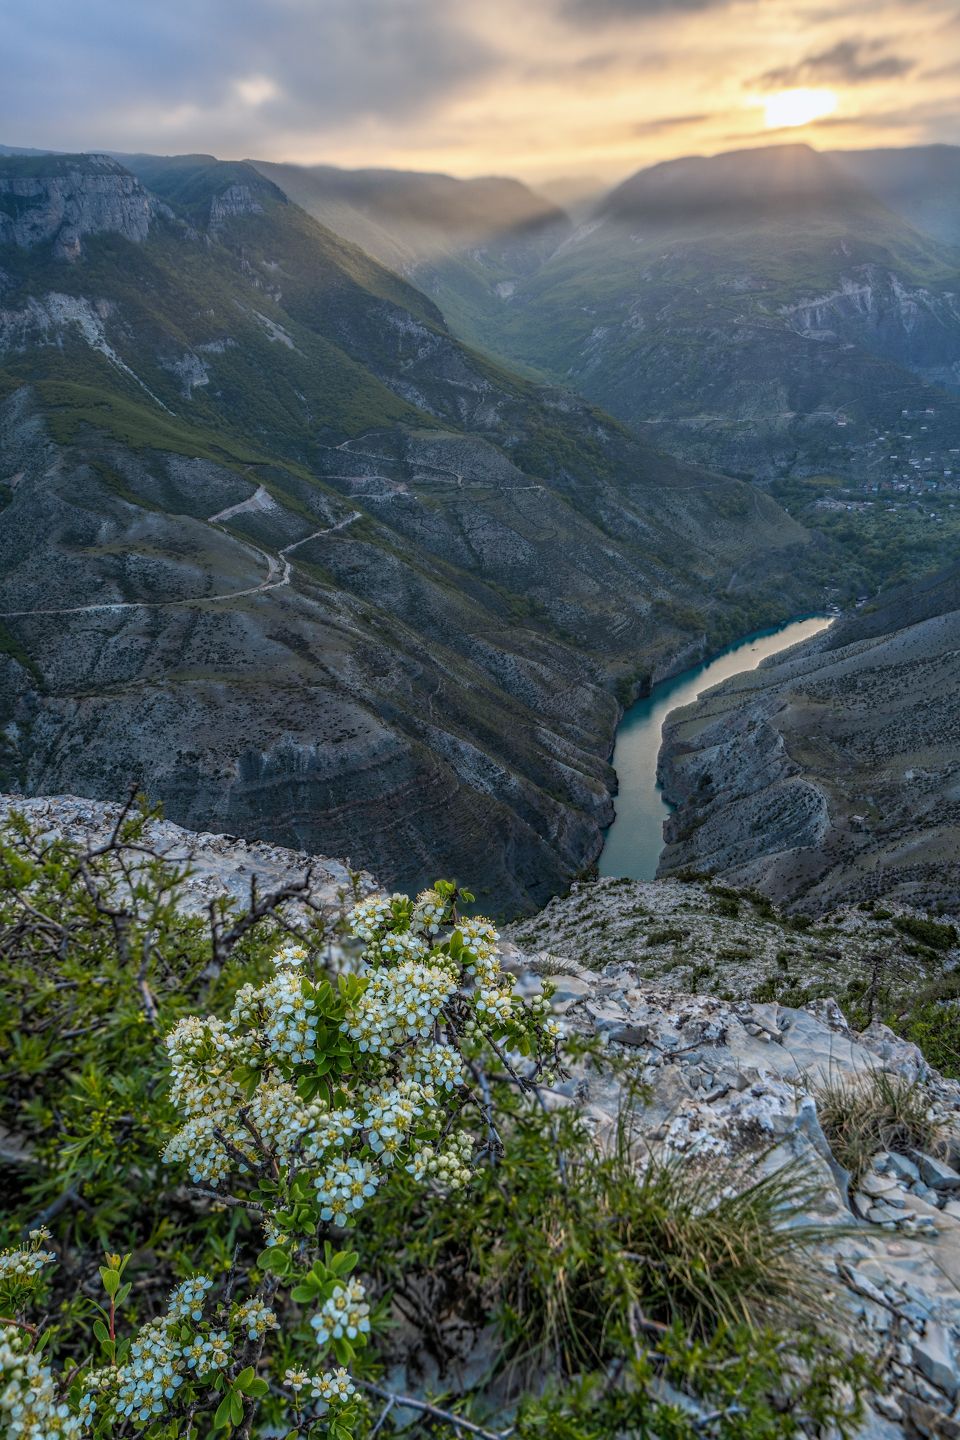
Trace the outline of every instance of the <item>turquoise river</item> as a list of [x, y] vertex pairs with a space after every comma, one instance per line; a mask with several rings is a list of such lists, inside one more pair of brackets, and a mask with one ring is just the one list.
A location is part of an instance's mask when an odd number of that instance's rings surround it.
[[655, 778], [663, 725], [669, 712], [694, 701], [701, 693], [733, 675], [755, 668], [762, 660], [818, 633], [832, 622], [832, 617], [820, 615], [795, 620], [777, 628], [757, 632], [730, 646], [711, 659], [654, 686], [650, 695], [635, 703], [625, 714], [617, 732], [613, 761], [619, 781], [615, 820], [608, 831], [598, 867], [601, 875], [653, 879], [663, 844], [663, 822], [671, 811]]

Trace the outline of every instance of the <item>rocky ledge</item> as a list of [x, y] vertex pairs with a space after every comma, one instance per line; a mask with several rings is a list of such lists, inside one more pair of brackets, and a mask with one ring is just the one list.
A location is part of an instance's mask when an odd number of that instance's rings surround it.
[[[369, 874], [352, 870], [348, 863], [230, 835], [191, 831], [164, 819], [151, 819], [146, 825], [142, 841], [151, 851], [188, 872], [182, 888], [183, 909], [188, 913], [204, 913], [212, 901], [223, 899], [242, 905], [250, 901], [252, 883], [261, 896], [303, 884], [302, 896], [289, 902], [286, 916], [293, 924], [306, 907], [331, 912], [341, 907], [356, 888], [361, 894], [376, 888]], [[128, 811], [123, 805], [64, 795], [29, 798], [15, 795], [0, 795], [0, 825], [8, 821], [13, 813], [23, 815], [40, 835], [62, 838], [79, 845], [105, 843]]]
[[[807, 1218], [825, 1228], [820, 1250], [838, 1326], [881, 1367], [884, 1383], [872, 1402], [859, 1440], [899, 1440], [960, 1436], [960, 1084], [935, 1072], [918, 1048], [877, 1020], [857, 1032], [827, 988], [892, 940], [883, 918], [857, 909], [835, 915], [828, 929], [834, 969], [811, 975], [821, 997], [798, 1005], [744, 998], [754, 972], [740, 960], [740, 995], [733, 994], [736, 964], [710, 977], [724, 985], [723, 994], [690, 994], [691, 973], [709, 953], [753, 946], [760, 971], [789, 934], [822, 946], [826, 935], [792, 927], [761, 896], [732, 898], [722, 887], [661, 881], [644, 885], [610, 880], [575, 888], [574, 894], [511, 929], [501, 948], [521, 994], [536, 994], [550, 978], [555, 1012], [566, 1035], [594, 1040], [592, 1057], [572, 1062], [570, 1075], [539, 1092], [547, 1107], [576, 1106], [603, 1147], [628, 1109], [638, 1162], [651, 1152], [717, 1166], [743, 1184], [788, 1166], [803, 1166], [815, 1184]], [[348, 904], [355, 877], [342, 863], [223, 835], [192, 833], [168, 822], [152, 821], [145, 838], [170, 859], [193, 866], [186, 906], [201, 909], [220, 896], [246, 901], [252, 879], [266, 892], [312, 871], [311, 899], [327, 908]], [[831, 1150], [822, 1121], [826, 1087], [855, 1086], [879, 1075], [917, 1087], [937, 1142], [931, 1151], [908, 1147], [878, 1152], [855, 1181]], [[431, 1354], [398, 1317], [386, 1357], [391, 1377], [404, 1386], [451, 1390], [486, 1371], [497, 1338], [453, 1312], [438, 1315]], [[60, 796], [33, 800], [0, 796], [0, 820], [16, 808], [47, 833], [86, 842], [104, 839], [117, 823], [122, 807]], [[670, 967], [654, 953], [668, 942], [676, 958]], [[955, 947], [940, 957], [946, 967], [960, 958]], [[368, 890], [375, 884], [365, 875], [356, 882]], [[661, 939], [670, 920], [675, 938]]]

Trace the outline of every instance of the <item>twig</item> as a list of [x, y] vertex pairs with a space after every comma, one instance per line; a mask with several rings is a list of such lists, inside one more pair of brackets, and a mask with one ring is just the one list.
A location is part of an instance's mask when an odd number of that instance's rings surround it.
[[69, 1205], [82, 1209], [87, 1213], [91, 1213], [92, 1208], [89, 1204], [79, 1193], [75, 1185], [71, 1185], [64, 1190], [52, 1201], [33, 1219], [22, 1228], [25, 1236], [30, 1230], [42, 1228], [49, 1221], [54, 1218]]
[[379, 1432], [387, 1419], [396, 1402], [396, 1397], [391, 1395], [370, 1434], [370, 1440]]
[[[243, 1421], [236, 1433], [236, 1440], [250, 1440], [254, 1420], [259, 1408], [259, 1401], [255, 1398], [246, 1400], [247, 1408]], [[269, 1306], [279, 1286], [279, 1277], [270, 1272], [260, 1285], [256, 1298], [265, 1306]], [[248, 1346], [247, 1354], [244, 1358], [245, 1364], [257, 1369], [263, 1352], [266, 1337], [264, 1333]]]
[[451, 1412], [425, 1401], [387, 1391], [370, 1381], [362, 1380], [355, 1380], [361, 1387], [387, 1401], [402, 1408], [411, 1408], [439, 1419], [466, 1433], [482, 1437], [482, 1440], [506, 1440], [513, 1432], [512, 1427], [506, 1431], [493, 1432], [475, 1424]]
[[474, 1061], [470, 1060], [467, 1067], [481, 1091], [482, 1099], [481, 1108], [486, 1125], [488, 1141], [488, 1151], [492, 1161], [504, 1152], [504, 1145], [493, 1119], [494, 1107], [488, 1079], [482, 1067]]
[[192, 1185], [190, 1192], [195, 1195], [213, 1200], [230, 1208], [239, 1208], [260, 1214], [266, 1213], [265, 1207], [251, 1200], [238, 1198], [228, 1195], [221, 1194], [216, 1191]]

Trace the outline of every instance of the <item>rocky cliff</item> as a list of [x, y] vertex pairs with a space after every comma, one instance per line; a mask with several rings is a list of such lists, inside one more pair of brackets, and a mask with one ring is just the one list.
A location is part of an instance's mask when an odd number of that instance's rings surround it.
[[0, 246], [13, 245], [27, 249], [50, 244], [57, 259], [76, 260], [80, 255], [84, 236], [115, 233], [137, 244], [146, 239], [152, 221], [163, 208], [128, 171], [107, 155], [43, 157], [39, 159], [16, 157], [6, 159], [0, 179]]
[[[614, 687], [627, 695], [696, 636], [725, 636], [782, 616], [811, 598], [798, 555], [812, 542], [804, 529], [748, 486], [676, 465], [570, 394], [523, 381], [460, 346], [428, 298], [308, 217], [251, 167], [196, 156], [154, 165], [150, 182], [163, 190], [145, 240], [113, 231], [85, 235], [77, 262], [59, 259], [55, 241], [4, 247], [0, 264], [0, 571], [0, 763], [8, 788], [114, 796], [135, 780], [179, 822], [351, 857], [393, 883], [432, 881], [436, 855], [514, 912], [547, 899], [597, 855], [611, 813], [609, 753], [619, 710]], [[76, 206], [90, 208], [85, 170], [78, 164]]]
[[956, 568], [929, 581], [893, 592], [885, 600], [753, 671], [729, 680], [668, 718], [659, 770], [667, 794], [679, 808], [667, 823], [661, 874], [693, 867], [757, 889], [814, 913], [830, 909], [840, 896], [869, 900], [884, 892], [926, 906], [956, 906], [960, 897], [960, 777], [956, 701], [960, 685], [960, 573]]

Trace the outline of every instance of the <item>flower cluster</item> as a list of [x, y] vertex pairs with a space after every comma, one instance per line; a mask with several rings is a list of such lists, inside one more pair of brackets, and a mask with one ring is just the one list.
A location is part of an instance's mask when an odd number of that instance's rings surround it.
[[351, 1015], [342, 1023], [342, 1030], [355, 1041], [361, 1054], [367, 1051], [385, 1058], [406, 1041], [431, 1034], [441, 1010], [457, 989], [458, 977], [449, 965], [408, 958], [391, 968], [374, 973]]
[[197, 1334], [184, 1348], [182, 1353], [188, 1369], [194, 1369], [199, 1373], [224, 1369], [231, 1360], [232, 1350], [230, 1339], [226, 1331], [218, 1330], [205, 1335]]
[[173, 1332], [168, 1317], [158, 1317], [141, 1328], [131, 1345], [128, 1359], [119, 1372], [115, 1409], [119, 1416], [132, 1418], [141, 1425], [146, 1424], [152, 1416], [161, 1414], [183, 1382], [183, 1358], [182, 1347]]
[[26, 1249], [12, 1248], [0, 1252], [0, 1282], [15, 1282], [29, 1284], [35, 1280], [45, 1266], [55, 1261], [56, 1257], [53, 1253], [40, 1248], [40, 1241], [49, 1238], [50, 1232], [45, 1229], [30, 1231], [31, 1247]]
[[60, 1399], [55, 1375], [30, 1348], [25, 1336], [13, 1329], [4, 1329], [0, 1334], [0, 1432], [10, 1440], [70, 1440], [83, 1435], [95, 1405], [88, 1393], [83, 1396], [78, 1414]]
[[168, 1313], [171, 1319], [192, 1319], [198, 1322], [202, 1317], [206, 1294], [214, 1282], [207, 1276], [198, 1274], [180, 1283], [172, 1292], [168, 1305]]
[[310, 1322], [319, 1345], [324, 1345], [330, 1341], [344, 1338], [354, 1340], [370, 1331], [369, 1307], [365, 1300], [365, 1290], [360, 1282], [350, 1278], [344, 1285], [336, 1286], [317, 1314], [313, 1316]]
[[351, 1212], [361, 1209], [366, 1199], [374, 1194], [381, 1180], [371, 1165], [353, 1156], [341, 1163], [330, 1164], [314, 1182], [321, 1207], [320, 1218], [324, 1221], [331, 1221], [339, 1226], [345, 1225]]
[[[353, 935], [366, 942], [371, 942], [381, 934], [391, 920], [392, 910], [392, 901], [383, 896], [371, 896], [357, 903], [352, 910], [350, 918], [350, 930]], [[407, 897], [394, 896], [393, 901], [403, 900]]]
[[334, 1371], [326, 1371], [319, 1375], [310, 1378], [312, 1398], [324, 1402], [324, 1408], [331, 1403], [344, 1404], [357, 1390], [345, 1368], [341, 1367]]
[[265, 1335], [268, 1330], [278, 1328], [277, 1318], [274, 1312], [254, 1296], [235, 1308], [234, 1315], [235, 1320], [245, 1331], [248, 1339], [255, 1340]]
[[[194, 1017], [182, 1020], [167, 1039], [173, 1098], [183, 1122], [166, 1147], [165, 1160], [185, 1163], [194, 1182], [220, 1187], [233, 1176], [261, 1209], [268, 1248], [260, 1263], [287, 1276], [320, 1226], [344, 1229], [397, 1170], [443, 1193], [467, 1185], [473, 1173], [475, 1142], [462, 1117], [475, 1112], [465, 1078], [486, 1039], [524, 1057], [552, 1055], [556, 1031], [544, 997], [527, 1003], [515, 994], [513, 977], [501, 968], [498, 931], [487, 920], [457, 917], [455, 886], [440, 882], [413, 901], [402, 895], [368, 897], [352, 907], [347, 928], [364, 949], [349, 973], [317, 978], [304, 947], [287, 943], [275, 954], [273, 974], [262, 984], [238, 989], [228, 1020]], [[223, 1369], [230, 1359], [230, 1334], [255, 1342], [278, 1325], [273, 1311], [255, 1297], [233, 1306], [226, 1330], [184, 1333], [176, 1360], [163, 1358], [164, 1321], [141, 1341], [141, 1370], [131, 1381], [129, 1414], [154, 1413], [155, 1397], [182, 1378]], [[372, 1323], [363, 1285], [347, 1275], [357, 1259], [327, 1246], [327, 1259], [310, 1270], [294, 1297], [315, 1306], [311, 1324], [320, 1349], [330, 1346], [342, 1365], [366, 1339]], [[293, 1367], [284, 1376], [299, 1410], [303, 1390], [322, 1407], [348, 1400], [355, 1391], [346, 1368], [317, 1375]], [[201, 1319], [208, 1280], [196, 1277], [175, 1290], [169, 1312], [183, 1324]]]
[[432, 1179], [439, 1190], [446, 1192], [464, 1187], [472, 1177], [473, 1140], [465, 1132], [455, 1132], [444, 1147], [438, 1150], [429, 1145], [422, 1147], [406, 1168], [417, 1181]]

